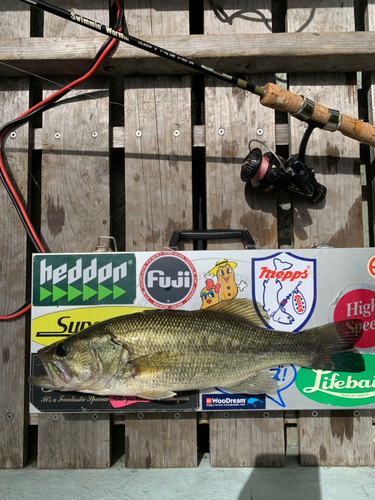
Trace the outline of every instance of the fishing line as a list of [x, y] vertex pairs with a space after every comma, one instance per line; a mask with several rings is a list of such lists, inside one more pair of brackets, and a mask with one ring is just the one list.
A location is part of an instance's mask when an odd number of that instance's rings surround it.
[[[18, 118], [7, 123], [0, 128], [0, 178], [11, 200], [33, 246], [37, 253], [44, 253], [46, 252], [41, 241], [36, 232], [17, 191], [13, 185], [5, 167], [1, 153], [5, 138], [12, 129], [17, 128], [30, 120], [30, 118], [36, 114], [47, 110], [54, 106], [56, 102], [81, 83], [91, 77], [93, 73], [97, 70], [101, 63], [109, 54], [117, 43], [116, 39], [109, 37], [100, 48], [87, 71], [84, 75], [73, 82], [57, 91], [22, 114]], [[7, 321], [18, 318], [30, 310], [31, 306], [30, 299], [23, 306], [11, 314], [0, 316], [0, 321]], [[116, 0], [117, 15], [115, 28], [121, 34], [124, 10], [120, 4], [120, 0]]]

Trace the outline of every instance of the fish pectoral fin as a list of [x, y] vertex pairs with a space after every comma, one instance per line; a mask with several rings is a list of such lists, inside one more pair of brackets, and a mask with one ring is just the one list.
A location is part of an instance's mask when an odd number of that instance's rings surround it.
[[256, 394], [265, 394], [276, 393], [278, 386], [277, 382], [274, 378], [274, 374], [270, 372], [265, 372], [261, 371], [252, 375], [246, 379], [232, 386], [226, 386], [221, 388], [225, 391], [230, 391], [235, 393]]
[[161, 352], [153, 354], [142, 356], [138, 358], [131, 360], [127, 363], [130, 366], [134, 369], [134, 376], [145, 375], [152, 373], [159, 373], [167, 370], [171, 368], [175, 367], [178, 360], [178, 353], [172, 352]]
[[138, 397], [150, 400], [154, 400], [167, 399], [174, 397], [177, 393], [167, 390], [158, 389], [155, 389], [137, 394]]

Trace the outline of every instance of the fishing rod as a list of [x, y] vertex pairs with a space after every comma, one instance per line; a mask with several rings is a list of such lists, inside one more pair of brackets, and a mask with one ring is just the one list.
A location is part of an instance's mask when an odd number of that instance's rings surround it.
[[313, 122], [321, 125], [323, 129], [330, 131], [339, 131], [344, 135], [370, 146], [375, 147], [375, 127], [370, 124], [344, 114], [339, 111], [314, 102], [308, 98], [295, 94], [272, 83], [267, 83], [264, 87], [252, 84], [243, 79], [226, 74], [160, 47], [134, 37], [70, 11], [52, 5], [40, 0], [19, 0], [25, 3], [67, 20], [83, 26], [164, 58], [185, 66], [200, 73], [205, 74], [252, 93], [260, 96], [260, 104], [275, 110], [289, 113], [299, 120]]

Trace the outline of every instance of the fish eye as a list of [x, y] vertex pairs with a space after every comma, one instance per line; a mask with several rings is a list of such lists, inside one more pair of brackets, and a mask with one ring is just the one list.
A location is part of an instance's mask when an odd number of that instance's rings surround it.
[[60, 357], [64, 357], [68, 354], [68, 350], [66, 345], [63, 341], [56, 346], [55, 351], [56, 355]]

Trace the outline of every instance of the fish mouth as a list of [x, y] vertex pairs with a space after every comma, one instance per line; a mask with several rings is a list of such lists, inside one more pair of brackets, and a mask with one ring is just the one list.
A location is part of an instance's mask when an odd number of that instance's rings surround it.
[[67, 387], [72, 378], [69, 368], [64, 365], [60, 362], [55, 360], [46, 361], [43, 356], [39, 355], [39, 358], [41, 361], [46, 373], [42, 375], [38, 376], [30, 376], [28, 379], [28, 383], [41, 388], [53, 390], [55, 389], [60, 390], [68, 390]]

